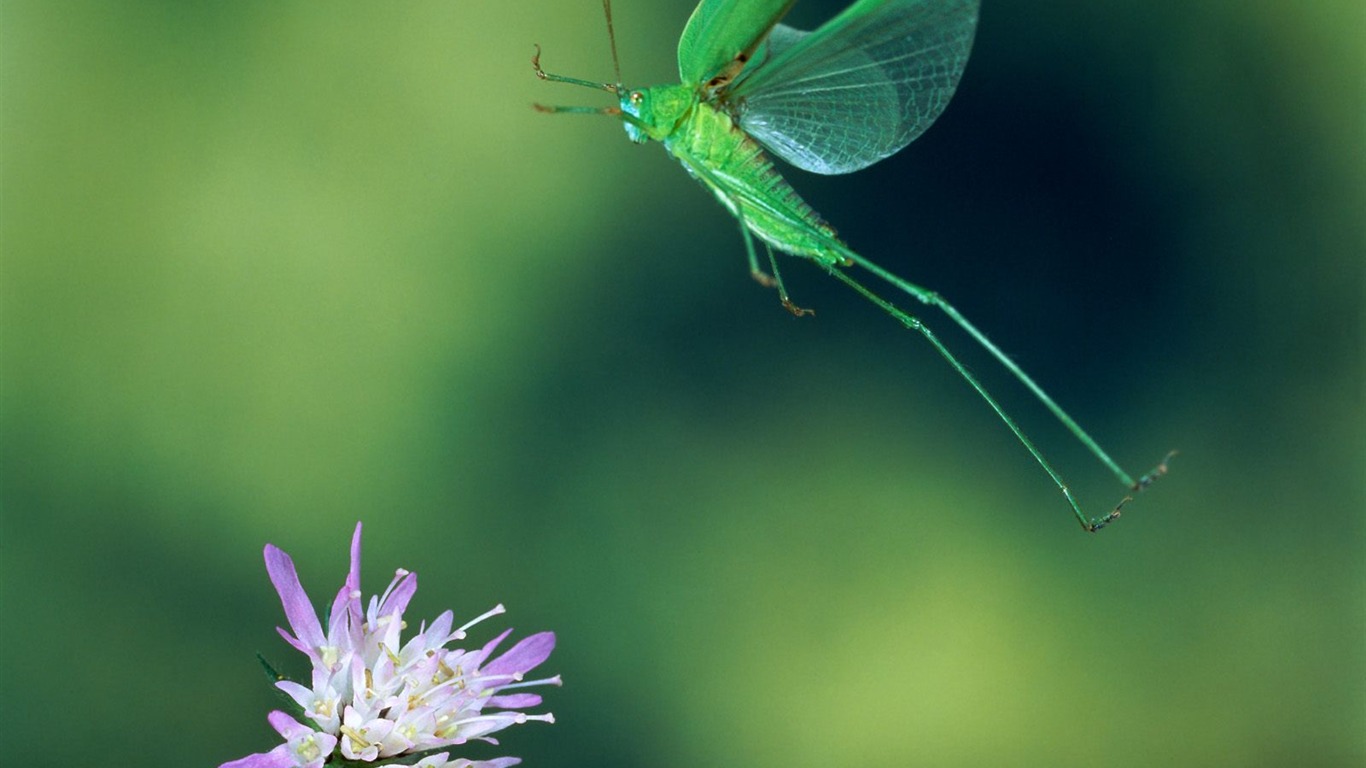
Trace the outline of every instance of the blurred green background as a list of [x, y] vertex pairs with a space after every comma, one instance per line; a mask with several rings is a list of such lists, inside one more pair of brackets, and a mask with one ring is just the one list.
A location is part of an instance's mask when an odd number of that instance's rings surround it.
[[[528, 60], [537, 42], [551, 72], [611, 79], [597, 2], [3, 2], [0, 20], [3, 103], [2, 441], [3, 703], [11, 764], [210, 765], [273, 745], [269, 694], [252, 654], [302, 669], [272, 628], [284, 620], [259, 556], [265, 541], [289, 550], [318, 601], [341, 585], [350, 527], [364, 519], [367, 592], [403, 565], [422, 576], [410, 622], [450, 608], [469, 618], [502, 600], [517, 631], [556, 630], [554, 726], [524, 725], [475, 755], [521, 754], [530, 766], [1286, 766], [1361, 765], [1366, 758], [1366, 384], [1363, 377], [1366, 250], [1366, 8], [1357, 0], [1299, 3], [985, 0], [975, 51], [955, 101], [934, 128], [899, 156], [847, 178], [786, 174], [859, 252], [945, 295], [1010, 353], [1135, 474], [1179, 447], [1172, 474], [1099, 536], [1082, 534], [1055, 489], [986, 408], [923, 342], [813, 268], [789, 261], [788, 288], [819, 316], [798, 321], [749, 278], [734, 222], [657, 147], [633, 147], [611, 120], [535, 114], [530, 103], [607, 104], [603, 94], [536, 81]], [[925, 316], [1017, 414], [1092, 509], [1104, 512], [1123, 490], [945, 318]], [[622, 71], [635, 85], [675, 80], [674, 46], [693, 2], [617, 2]], [[801, 0], [790, 21], [810, 28], [844, 4]]]

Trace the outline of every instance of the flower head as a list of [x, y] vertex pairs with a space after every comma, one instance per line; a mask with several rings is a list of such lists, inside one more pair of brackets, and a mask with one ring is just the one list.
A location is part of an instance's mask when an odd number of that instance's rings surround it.
[[541, 705], [541, 696], [521, 690], [538, 685], [560, 685], [559, 676], [527, 681], [524, 675], [547, 659], [555, 644], [554, 633], [542, 632], [525, 638], [498, 656], [493, 652], [512, 631], [508, 629], [478, 649], [447, 649], [446, 644], [464, 639], [469, 628], [504, 611], [502, 604], [454, 630], [452, 612], [447, 610], [404, 642], [403, 613], [416, 590], [417, 575], [399, 568], [387, 589], [362, 606], [359, 579], [361, 524], [357, 525], [352, 541], [350, 571], [332, 604], [325, 630], [302, 587], [290, 556], [272, 545], [265, 546], [266, 569], [280, 597], [292, 633], [279, 629], [286, 642], [309, 657], [312, 667], [310, 686], [284, 679], [276, 685], [298, 705], [297, 719], [281, 711], [272, 712], [267, 719], [286, 741], [274, 749], [224, 764], [219, 768], [320, 768], [333, 760], [370, 762], [422, 757], [415, 765], [425, 768], [506, 768], [521, 761], [510, 756], [487, 761], [452, 760], [442, 749], [476, 739], [498, 744], [490, 735], [508, 726], [533, 720], [554, 722], [551, 713], [531, 715], [522, 710]]

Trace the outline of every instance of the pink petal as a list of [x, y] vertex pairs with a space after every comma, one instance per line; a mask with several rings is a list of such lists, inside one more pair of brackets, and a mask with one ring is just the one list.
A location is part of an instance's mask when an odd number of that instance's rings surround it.
[[469, 668], [478, 668], [491, 654], [494, 649], [513, 631], [510, 627], [488, 642], [481, 650], [468, 653], [468, 664]]
[[289, 715], [279, 710], [274, 710], [268, 714], [268, 722], [281, 736], [287, 739], [291, 739], [306, 735], [314, 731], [302, 725]]
[[409, 573], [389, 594], [378, 610], [379, 615], [401, 614], [407, 607], [417, 588], [417, 573]]
[[218, 768], [294, 768], [296, 762], [288, 744], [281, 744], [269, 752], [250, 755], [239, 759], [221, 764]]
[[490, 675], [506, 675], [523, 673], [536, 667], [548, 658], [555, 645], [555, 637], [553, 632], [542, 632], [523, 639], [511, 649], [481, 669], [481, 674]]
[[363, 612], [360, 594], [360, 576], [362, 523], [358, 522], [353, 534], [350, 555], [350, 568], [344, 584], [334, 600], [330, 614], [334, 625], [345, 615], [350, 617], [353, 646], [358, 646], [360, 642], [360, 629], [363, 623]]
[[499, 709], [525, 709], [537, 706], [542, 703], [542, 697], [536, 694], [526, 693], [493, 696], [486, 700], [484, 706]]
[[264, 551], [265, 560], [270, 578], [280, 596], [288, 622], [302, 644], [313, 650], [324, 644], [324, 636], [316, 613], [299, 581], [294, 564], [288, 555], [273, 545], [267, 544]]
[[451, 628], [453, 624], [453, 612], [448, 610], [440, 614], [424, 631], [429, 647], [438, 647], [453, 639], [451, 635]]
[[522, 762], [520, 758], [514, 757], [503, 757], [485, 761], [474, 761], [469, 764], [469, 768], [509, 768]]

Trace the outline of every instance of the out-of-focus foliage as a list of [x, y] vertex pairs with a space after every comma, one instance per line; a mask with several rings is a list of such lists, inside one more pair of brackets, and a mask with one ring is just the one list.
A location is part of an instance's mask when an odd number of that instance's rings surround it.
[[[1358, 2], [985, 2], [974, 54], [956, 99], [936, 126], [899, 156], [851, 177], [788, 176], [859, 252], [953, 299], [1135, 473], [1179, 447], [1172, 474], [1098, 537], [1081, 534], [1055, 490], [985, 407], [919, 339], [802, 263], [784, 271], [796, 300], [819, 314], [798, 322], [748, 277], [732, 220], [657, 148], [634, 148], [609, 120], [535, 114], [530, 102], [607, 104], [603, 94], [536, 81], [528, 59], [539, 42], [547, 69], [590, 79], [612, 76], [596, 2], [238, 3], [6, 2], [0, 12], [3, 195], [0, 199], [0, 528], [7, 763], [209, 765], [270, 746], [269, 693], [251, 654], [292, 662], [272, 627], [283, 620], [259, 556], [266, 540], [290, 550], [316, 600], [340, 585], [350, 526], [365, 519], [367, 590], [403, 565], [423, 579], [414, 615], [473, 615], [502, 600], [519, 632], [554, 628], [565, 687], [548, 695], [560, 723], [508, 731], [501, 750], [537, 766], [1353, 765], [1366, 760], [1363, 301], [1366, 79], [1360, 49], [1366, 13]], [[933, 314], [926, 316], [1005, 399], [1097, 513], [1122, 491], [988, 360]], [[627, 81], [668, 81], [689, 2], [617, 2], [616, 22]], [[802, 0], [792, 20], [810, 27], [840, 6]]]

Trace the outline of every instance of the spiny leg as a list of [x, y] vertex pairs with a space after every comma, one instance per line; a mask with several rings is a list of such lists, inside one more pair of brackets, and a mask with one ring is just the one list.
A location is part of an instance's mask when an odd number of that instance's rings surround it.
[[1108, 514], [1100, 518], [1089, 518], [1084, 512], [1070, 489], [1058, 473], [995, 398], [991, 395], [974, 375], [960, 362], [925, 324], [872, 291], [833, 265], [821, 264], [826, 271], [877, 305], [908, 328], [921, 333], [951, 366], [987, 403], [1050, 477], [1068, 502], [1083, 529], [1089, 532], [1098, 531], [1120, 516], [1121, 509], [1132, 498], [1126, 497]]
[[1168, 453], [1156, 467], [1141, 477], [1131, 486], [1131, 490], [1136, 493], [1144, 491], [1161, 477], [1167, 474], [1169, 469], [1168, 464], [1178, 453], [1177, 449], [1168, 452]]
[[752, 277], [763, 286], [777, 289], [782, 306], [797, 317], [814, 316], [814, 310], [803, 308], [792, 302], [783, 284], [775, 256], [770, 245], [764, 241], [772, 274], [764, 273], [760, 267], [753, 244], [754, 237], [745, 224], [742, 209], [736, 203], [734, 212], [739, 222], [746, 249], [747, 257]]
[[536, 44], [532, 62], [535, 74], [539, 79], [551, 82], [558, 82], [601, 90], [616, 94], [619, 93], [619, 87], [613, 84], [596, 82], [548, 73], [544, 71], [540, 64], [540, 58], [542, 50], [539, 44]]
[[543, 105], [539, 103], [533, 103], [533, 107], [536, 111], [544, 113], [577, 114], [620, 115], [622, 111], [617, 107], [600, 107]]
[[[1156, 480], [1168, 473], [1168, 464], [1179, 452], [1175, 450], [1171, 450], [1156, 467], [1142, 476], [1130, 486], [1130, 490], [1135, 494], [1142, 492], [1152, 485]], [[1132, 501], [1132, 496], [1126, 496], [1108, 516], [1093, 522], [1093, 526], [1087, 529], [1094, 532], [1120, 516], [1122, 508], [1130, 501]]]
[[771, 247], [765, 242], [773, 275], [762, 272], [753, 243], [753, 236], [746, 223], [742, 199], [764, 209], [766, 204], [732, 185], [720, 180], [706, 164], [698, 162], [686, 154], [680, 154], [679, 158], [684, 164], [718, 199], [736, 219], [745, 243], [747, 258], [752, 277], [763, 286], [777, 288], [783, 306], [798, 317], [814, 315], [814, 311], [797, 306], [792, 302], [785, 289]]
[[[1129, 487], [1134, 494], [1141, 493], [1169, 471], [1168, 463], [1178, 454], [1178, 450], [1171, 450], [1166, 455], [1156, 467], [1142, 476]], [[1097, 521], [1093, 521], [1093, 526], [1087, 529], [1094, 532], [1120, 516], [1122, 508], [1130, 501], [1132, 501], [1132, 496], [1126, 496], [1109, 515]]]
[[[540, 45], [535, 45], [536, 52], [533, 56], [532, 63], [536, 76], [542, 80], [553, 82], [560, 82], [617, 93], [618, 89], [610, 84], [596, 83], [584, 80], [546, 73], [541, 67], [539, 60], [541, 52]], [[534, 103], [533, 107], [538, 111], [543, 113], [621, 115], [620, 107], [552, 106]]]
[[814, 316], [815, 310], [800, 307], [794, 304], [790, 299], [782, 280], [776, 257], [770, 245], [765, 240], [764, 244], [771, 267], [774, 285], [778, 291], [782, 305], [797, 317]]
[[787, 288], [783, 288], [783, 273], [777, 271], [777, 257], [773, 255], [773, 246], [768, 245], [768, 241], [764, 241], [764, 249], [769, 253], [769, 264], [773, 269], [773, 283], [777, 288], [777, 294], [789, 312], [799, 317], [814, 316], [816, 309], [804, 309], [792, 303], [792, 299], [787, 298]]
[[747, 259], [750, 271], [751, 277], [762, 286], [766, 288], [775, 288], [778, 284], [774, 277], [761, 269], [752, 242], [752, 237], [744, 225], [742, 214], [737, 213], [737, 218], [740, 223], [740, 227], [746, 248]]

